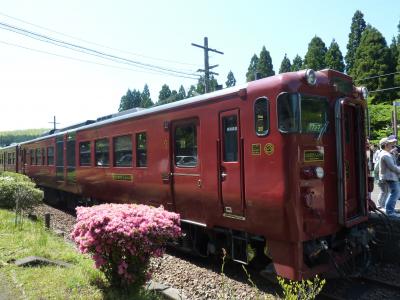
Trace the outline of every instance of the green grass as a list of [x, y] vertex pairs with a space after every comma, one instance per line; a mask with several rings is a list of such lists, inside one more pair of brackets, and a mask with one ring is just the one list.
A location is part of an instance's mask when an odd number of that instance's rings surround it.
[[[115, 289], [111, 289], [103, 274], [94, 268], [92, 259], [88, 256], [78, 253], [72, 244], [44, 229], [43, 221], [33, 222], [25, 218], [21, 227], [15, 227], [14, 222], [15, 214], [9, 211], [0, 209], [0, 292], [7, 293], [14, 299], [118, 299], [161, 299], [159, 295], [141, 290], [138, 295], [133, 292], [127, 294]], [[59, 260], [73, 264], [72, 268], [64, 268], [53, 266], [29, 267], [17, 267], [10, 260], [23, 258], [28, 256], [39, 256], [55, 260]]]

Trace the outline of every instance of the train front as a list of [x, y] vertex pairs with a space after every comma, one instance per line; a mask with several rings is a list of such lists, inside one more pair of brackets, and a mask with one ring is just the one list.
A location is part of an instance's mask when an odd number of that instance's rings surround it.
[[[324, 70], [317, 72], [308, 70], [295, 74], [304, 77], [302, 84], [295, 88], [296, 92], [284, 92], [277, 98], [277, 107], [278, 127], [282, 134], [285, 145], [283, 153], [287, 159], [284, 168], [289, 171], [289, 175], [287, 196], [293, 204], [288, 210], [293, 210], [293, 224], [289, 225], [290, 235], [298, 235], [299, 241], [297, 249], [292, 249], [295, 257], [293, 262], [297, 266], [298, 272], [292, 273], [287, 269], [276, 270], [290, 278], [299, 279], [310, 277], [316, 274], [331, 271], [344, 275], [359, 271], [368, 264], [369, 258], [368, 246], [372, 237], [365, 224], [368, 218], [368, 173], [366, 152], [367, 138], [367, 89], [353, 86], [352, 79], [346, 75], [332, 70]], [[280, 268], [279, 264], [275, 264], [275, 268]], [[287, 89], [293, 89], [292, 85]]]

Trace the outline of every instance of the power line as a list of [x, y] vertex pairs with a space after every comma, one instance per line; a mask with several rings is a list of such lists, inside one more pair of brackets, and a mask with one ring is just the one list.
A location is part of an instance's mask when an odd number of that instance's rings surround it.
[[372, 79], [376, 78], [390, 76], [388, 75], [400, 74], [400, 72], [392, 72], [394, 73], [389, 73], [381, 75], [373, 76], [360, 79], [354, 80], [357, 81], [362, 81], [370, 79]]
[[369, 93], [380, 92], [389, 90], [400, 89], [400, 86], [398, 86], [396, 87], [388, 88], [384, 89], [380, 89], [372, 91], [369, 91]]
[[162, 67], [150, 64], [148, 64], [121, 57], [85, 47], [67, 42], [37, 33], [11, 25], [6, 23], [0, 22], [0, 28], [20, 34], [37, 40], [55, 45], [61, 47], [69, 49], [73, 51], [84, 53], [88, 55], [96, 56], [107, 60], [111, 60], [118, 63], [129, 64], [133, 65], [137, 67], [151, 70], [156, 71], [163, 71], [170, 72], [172, 76], [174, 73], [182, 75], [197, 76], [197, 75], [193, 73], [189, 73]]
[[4, 13], [0, 12], [0, 15], [2, 15], [8, 18], [13, 19], [26, 24], [55, 33], [69, 38], [90, 44], [102, 47], [107, 49], [119, 51], [120, 52], [129, 54], [141, 57], [160, 61], [167, 62], [184, 65], [193, 66], [199, 66], [196, 64], [190, 63], [164, 59], [145, 55], [128, 51], [115, 48], [96, 43], [79, 38], [59, 32], [30, 22], [25, 21], [21, 19], [14, 17], [11, 16]]
[[[155, 72], [155, 71], [148, 70], [148, 71], [136, 69], [128, 68], [117, 66], [86, 60], [68, 56], [57, 54], [50, 52], [32, 48], [12, 43], [7, 42], [0, 40], [0, 43], [3, 44], [10, 46], [16, 47], [35, 52], [41, 53], [53, 56], [71, 60], [98, 65], [112, 68], [126, 70], [141, 73], [154, 74], [159, 75], [160, 71]], [[196, 80], [199, 78], [195, 77], [191, 77], [182, 75], [182, 76], [175, 74], [172, 75], [168, 73], [164, 72], [163, 74], [168, 75]]]

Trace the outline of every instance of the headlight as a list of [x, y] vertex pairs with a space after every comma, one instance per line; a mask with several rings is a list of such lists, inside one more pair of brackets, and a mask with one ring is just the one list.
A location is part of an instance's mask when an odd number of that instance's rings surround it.
[[365, 87], [361, 87], [361, 93], [364, 100], [366, 100], [368, 96], [369, 92], [368, 94], [368, 89]]
[[312, 86], [316, 85], [316, 75], [315, 71], [311, 69], [307, 69], [305, 73], [305, 77], [308, 84]]
[[317, 178], [322, 179], [324, 176], [324, 169], [321, 167], [316, 167], [314, 171], [315, 171], [315, 174]]

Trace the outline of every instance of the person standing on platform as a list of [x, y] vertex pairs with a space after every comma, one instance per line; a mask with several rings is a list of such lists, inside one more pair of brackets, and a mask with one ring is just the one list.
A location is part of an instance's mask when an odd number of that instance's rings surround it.
[[396, 202], [399, 197], [400, 193], [399, 178], [400, 172], [400, 168], [396, 164], [395, 160], [392, 154], [390, 153], [393, 148], [398, 140], [393, 136], [388, 136], [390, 137], [380, 139], [380, 143], [382, 151], [379, 156], [379, 181], [385, 181], [388, 186], [389, 190], [389, 194], [385, 202], [386, 214], [389, 216], [400, 218], [400, 214], [395, 212], [395, 208]]

